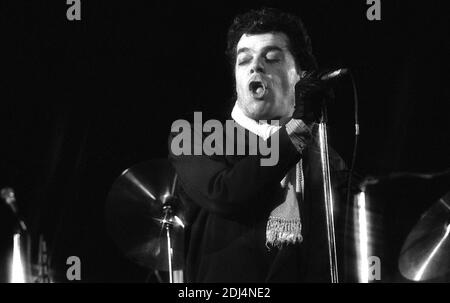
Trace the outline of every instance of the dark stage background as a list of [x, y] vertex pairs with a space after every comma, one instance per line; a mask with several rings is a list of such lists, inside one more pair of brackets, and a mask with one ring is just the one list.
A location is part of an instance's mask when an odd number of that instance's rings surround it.
[[[202, 4], [197, 2], [151, 1], [81, 1], [82, 20], [69, 22], [66, 18], [66, 1], [4, 1], [0, 2], [1, 58], [0, 74], [1, 123], [0, 187], [10, 186], [15, 189], [19, 205], [35, 240], [43, 233], [51, 249], [52, 266], [64, 281], [67, 256], [80, 256], [83, 282], [144, 281], [149, 273], [122, 257], [105, 231], [104, 216], [105, 198], [113, 182], [123, 170], [139, 162], [167, 156], [167, 136], [173, 121], [195, 110], [202, 110], [204, 119], [224, 114], [232, 94], [232, 80], [225, 56], [226, 30], [235, 14], [263, 4], [281, 8], [301, 16], [311, 36], [315, 53], [322, 67], [346, 66], [353, 70], [359, 90], [361, 134], [356, 167], [361, 174], [384, 175], [395, 171], [422, 172], [442, 171], [450, 166], [450, 140], [447, 105], [450, 100], [448, 80], [449, 28], [448, 15], [439, 1], [381, 1], [381, 21], [367, 21], [365, 0], [343, 1], [227, 1]], [[330, 142], [349, 163], [353, 144], [353, 101], [350, 81], [344, 81], [335, 89], [336, 101], [330, 108]], [[424, 198], [413, 203], [405, 199], [386, 207], [384, 215], [401, 231], [392, 241], [399, 245], [422, 211], [428, 208], [435, 199], [424, 193]], [[9, 210], [3, 203], [0, 207], [1, 279], [6, 280], [5, 266], [13, 220]]]

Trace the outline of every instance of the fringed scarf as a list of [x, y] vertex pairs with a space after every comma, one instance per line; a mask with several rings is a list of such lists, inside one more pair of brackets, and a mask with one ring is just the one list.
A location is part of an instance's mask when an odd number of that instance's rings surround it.
[[281, 182], [281, 186], [285, 189], [286, 195], [283, 203], [276, 207], [271, 213], [268, 220], [266, 230], [266, 246], [269, 247], [268, 245], [280, 247], [284, 244], [291, 243], [289, 244], [299, 243], [303, 240], [301, 232], [302, 230], [302, 226], [300, 218], [299, 203], [297, 197], [299, 193], [303, 193], [303, 179], [302, 160], [300, 160], [293, 169], [292, 168]]
[[[304, 185], [302, 160], [300, 160], [287, 174], [280, 183], [285, 190], [285, 198], [283, 202], [274, 209], [269, 216], [266, 228], [266, 245], [270, 250], [270, 246], [282, 247], [285, 244], [290, 244], [299, 243], [303, 240], [302, 235], [302, 226], [300, 216], [298, 196], [303, 199]], [[244, 128], [266, 140], [274, 133], [280, 129], [280, 126], [276, 126], [265, 123], [260, 123], [246, 116], [236, 103], [231, 115], [234, 120]]]

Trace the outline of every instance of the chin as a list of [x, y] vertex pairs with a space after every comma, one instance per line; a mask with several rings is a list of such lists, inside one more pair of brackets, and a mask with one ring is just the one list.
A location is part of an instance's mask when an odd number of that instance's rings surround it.
[[271, 107], [270, 105], [263, 101], [258, 101], [247, 107], [246, 115], [255, 120], [267, 120], [272, 118], [275, 116], [270, 112], [272, 112]]

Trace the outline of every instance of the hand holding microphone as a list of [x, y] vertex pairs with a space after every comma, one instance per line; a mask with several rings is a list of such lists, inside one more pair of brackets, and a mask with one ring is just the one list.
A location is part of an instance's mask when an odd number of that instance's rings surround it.
[[348, 72], [348, 70], [344, 68], [330, 71], [320, 71], [304, 72], [301, 78], [295, 86], [295, 97], [296, 107], [292, 118], [301, 119], [308, 125], [318, 120], [321, 114], [321, 107], [323, 103], [334, 98], [334, 94], [331, 87], [332, 83]]

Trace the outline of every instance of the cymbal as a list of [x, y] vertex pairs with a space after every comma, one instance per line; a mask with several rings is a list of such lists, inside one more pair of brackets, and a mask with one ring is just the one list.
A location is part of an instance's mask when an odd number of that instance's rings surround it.
[[409, 234], [401, 250], [399, 262], [399, 269], [402, 275], [408, 279], [415, 281], [423, 281], [435, 279], [448, 279], [450, 272], [450, 191], [432, 206], [429, 210], [424, 213], [419, 221]]
[[155, 159], [132, 166], [123, 172], [114, 182], [107, 197], [105, 216], [107, 231], [118, 247], [126, 256], [136, 263], [145, 267], [160, 270], [168, 270], [167, 240], [166, 231], [164, 227], [164, 214], [163, 207], [171, 204], [173, 212], [170, 219], [171, 225], [171, 240], [173, 252], [173, 270], [181, 269], [183, 265], [183, 239], [184, 218], [183, 213], [184, 209], [180, 201], [174, 198], [176, 181], [177, 176], [173, 168], [167, 159]]

